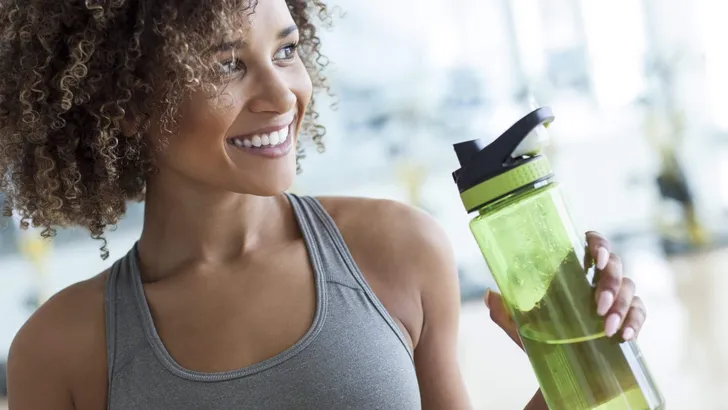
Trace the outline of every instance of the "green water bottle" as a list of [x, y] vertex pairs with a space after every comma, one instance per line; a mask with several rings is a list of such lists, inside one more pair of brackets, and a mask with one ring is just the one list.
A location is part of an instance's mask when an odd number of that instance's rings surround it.
[[604, 319], [596, 313], [594, 270], [587, 254], [584, 235], [575, 228], [547, 158], [541, 152], [547, 140], [545, 128], [554, 118], [550, 109], [544, 107], [531, 112], [487, 146], [478, 139], [454, 145], [461, 167], [453, 175], [468, 213], [477, 213], [470, 227], [519, 331], [522, 342], [550, 410], [651, 410], [664, 409], [664, 401], [635, 342], [622, 342], [618, 335], [607, 338], [604, 331]]

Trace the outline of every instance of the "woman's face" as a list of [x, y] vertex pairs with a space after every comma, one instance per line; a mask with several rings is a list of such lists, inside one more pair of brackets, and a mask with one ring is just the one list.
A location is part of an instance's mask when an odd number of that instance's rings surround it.
[[227, 83], [221, 87], [221, 97], [213, 98], [201, 91], [191, 96], [180, 111], [178, 133], [168, 139], [168, 143], [157, 159], [158, 175], [166, 180], [169, 174], [189, 180], [202, 187], [263, 196], [275, 195], [289, 188], [296, 173], [296, 144], [303, 116], [312, 94], [312, 82], [296, 50], [299, 34], [284, 0], [259, 0], [253, 17], [243, 23], [245, 36], [226, 43], [214, 55], [227, 79]]

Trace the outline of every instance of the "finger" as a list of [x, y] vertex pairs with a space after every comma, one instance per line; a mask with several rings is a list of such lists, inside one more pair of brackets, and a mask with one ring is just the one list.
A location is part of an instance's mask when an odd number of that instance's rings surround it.
[[635, 284], [631, 279], [625, 278], [622, 283], [614, 303], [610, 309], [605, 322], [605, 332], [608, 337], [613, 336], [621, 328], [631, 306], [635, 295]]
[[620, 258], [614, 254], [610, 254], [606, 266], [600, 271], [599, 279], [596, 286], [595, 296], [597, 304], [597, 312], [600, 316], [604, 316], [612, 307], [622, 285], [623, 277], [623, 266]]
[[647, 315], [645, 306], [641, 298], [635, 296], [632, 301], [631, 306], [624, 321], [622, 337], [625, 341], [635, 340], [641, 331]]
[[593, 231], [586, 232], [586, 238], [589, 254], [594, 261], [598, 270], [603, 270], [608, 260], [608, 256], [612, 249], [609, 241], [601, 234]]
[[490, 317], [498, 326], [502, 328], [511, 339], [515, 343], [520, 347], [522, 347], [519, 335], [518, 336], [517, 326], [513, 320], [500, 295], [496, 292], [487, 289], [484, 299], [485, 303], [488, 308], [490, 313]]

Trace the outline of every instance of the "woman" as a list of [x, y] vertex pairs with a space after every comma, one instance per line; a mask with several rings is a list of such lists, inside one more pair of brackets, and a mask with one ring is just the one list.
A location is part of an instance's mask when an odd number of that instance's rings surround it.
[[[291, 184], [302, 152], [298, 133], [311, 136], [320, 149], [324, 129], [316, 125], [312, 89], [324, 87], [319, 42], [311, 19], [327, 17], [326, 6], [317, 0], [259, 0], [255, 6], [232, 0], [198, 1], [164, 0], [8, 0], [1, 7], [3, 37], [0, 59], [1, 138], [0, 189], [7, 194], [8, 206], [52, 235], [52, 226], [83, 226], [97, 239], [124, 214], [125, 201], [145, 197], [145, 223], [137, 246], [105, 272], [61, 291], [38, 310], [16, 336], [9, 358], [9, 409], [96, 409], [464, 409], [469, 407], [456, 356], [459, 303], [456, 263], [442, 230], [425, 214], [390, 201], [331, 197], [315, 199], [282, 194]], [[607, 315], [606, 331], [630, 339], [641, 330], [645, 310], [603, 237], [590, 233], [587, 238], [602, 279], [597, 290], [600, 314]], [[487, 297], [494, 320], [517, 342], [516, 334], [497, 294]], [[537, 394], [527, 408], [546, 409], [541, 395]]]

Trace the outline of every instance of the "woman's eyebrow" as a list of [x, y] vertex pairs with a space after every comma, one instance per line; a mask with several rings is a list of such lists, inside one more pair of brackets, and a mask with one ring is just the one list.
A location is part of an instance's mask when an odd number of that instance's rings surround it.
[[[236, 39], [238, 40], [226, 41], [221, 43], [214, 47], [212, 51], [214, 53], [224, 52], [236, 49], [244, 48], [246, 46], [246, 42], [240, 39]], [[285, 28], [280, 31], [277, 36], [278, 39], [283, 39], [287, 37], [294, 32], [295, 32], [299, 29], [296, 25], [292, 25]]]

